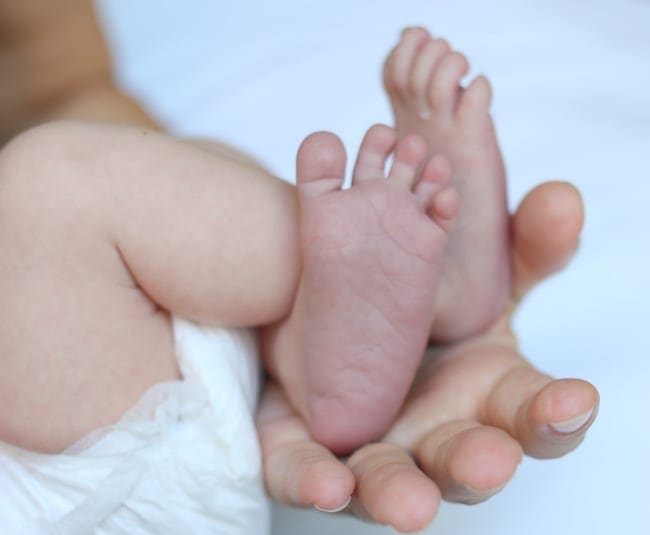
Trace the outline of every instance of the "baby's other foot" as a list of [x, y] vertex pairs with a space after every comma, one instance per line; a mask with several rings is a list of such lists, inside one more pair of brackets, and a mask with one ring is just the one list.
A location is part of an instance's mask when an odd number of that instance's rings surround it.
[[[367, 132], [360, 149], [350, 189], [342, 190], [346, 151], [334, 135], [321, 132], [308, 137], [299, 149], [297, 167], [303, 271], [292, 319], [301, 340], [304, 385], [291, 396], [298, 407], [302, 407], [314, 437], [334, 451], [344, 453], [382, 436], [395, 418], [412, 381], [426, 345], [433, 316], [435, 297], [448, 231], [457, 211], [457, 194], [448, 184], [450, 170], [445, 158], [438, 157], [425, 161], [426, 145], [418, 135], [407, 136], [398, 143], [395, 131], [387, 126], [376, 125]], [[394, 149], [394, 161], [386, 178], [384, 167]]]
[[451, 185], [458, 191], [460, 198], [460, 212], [450, 236], [444, 257], [439, 291], [436, 297], [436, 316], [432, 331], [432, 338], [442, 341], [454, 340], [479, 332], [492, 324], [506, 305], [509, 288], [508, 219], [504, 167], [489, 109], [491, 100], [491, 90], [486, 77], [478, 76], [464, 89], [459, 83], [468, 70], [468, 63], [464, 56], [451, 50], [445, 39], [433, 39], [423, 28], [411, 28], [404, 31], [400, 41], [387, 58], [384, 68], [384, 81], [395, 115], [397, 133], [400, 139], [416, 133], [426, 139], [428, 156], [443, 155], [449, 160], [452, 170]]

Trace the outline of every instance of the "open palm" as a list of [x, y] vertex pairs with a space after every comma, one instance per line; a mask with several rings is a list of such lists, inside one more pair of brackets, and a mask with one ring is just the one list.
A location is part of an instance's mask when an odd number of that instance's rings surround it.
[[316, 505], [323, 509], [334, 510], [346, 504], [352, 494], [350, 510], [361, 517], [405, 531], [421, 530], [434, 518], [441, 499], [466, 503], [478, 503], [498, 492], [511, 478], [524, 453], [537, 457], [558, 457], [574, 449], [582, 440], [596, 413], [599, 395], [593, 385], [577, 379], [556, 380], [536, 370], [518, 351], [516, 338], [509, 327], [516, 304], [529, 288], [564, 265], [575, 249], [582, 222], [582, 207], [579, 194], [571, 185], [555, 182], [538, 186], [524, 199], [512, 220], [512, 305], [487, 333], [453, 344], [431, 348], [425, 356], [420, 371], [398, 418], [382, 441], [364, 446], [343, 462], [311, 438], [304, 424], [288, 403], [277, 385], [269, 382], [263, 394], [258, 420], [268, 492], [279, 502], [295, 506]]

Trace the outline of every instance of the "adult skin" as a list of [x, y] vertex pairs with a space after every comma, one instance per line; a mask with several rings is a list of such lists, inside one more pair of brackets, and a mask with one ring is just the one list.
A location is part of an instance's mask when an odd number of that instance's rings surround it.
[[555, 380], [535, 369], [518, 351], [516, 337], [510, 325], [517, 304], [534, 285], [563, 267], [574, 253], [582, 222], [582, 207], [579, 193], [568, 183], [541, 184], [528, 194], [512, 217], [512, 261], [511, 306], [486, 333], [461, 342], [428, 350], [418, 378], [397, 421], [381, 442], [362, 447], [346, 460], [345, 466], [324, 448], [310, 439], [305, 427], [276, 386], [268, 385], [264, 393], [258, 419], [269, 492], [278, 501], [300, 506], [329, 498], [332, 509], [346, 500], [350, 489], [356, 486], [350, 509], [360, 517], [393, 526], [403, 532], [421, 529], [435, 517], [441, 499], [468, 504], [480, 503], [501, 490], [513, 475], [523, 453], [538, 458], [559, 458], [579, 446], [595, 417], [599, 401], [596, 389], [589, 383], [576, 379]]
[[[470, 504], [485, 500], [506, 485], [521, 459], [522, 452], [535, 457], [559, 457], [578, 446], [595, 416], [599, 395], [592, 385], [576, 379], [554, 380], [536, 370], [519, 353], [510, 322], [517, 303], [534, 284], [563, 267], [575, 250], [583, 219], [580, 195], [570, 184], [554, 182], [538, 186], [524, 199], [512, 219], [512, 305], [486, 333], [458, 343], [430, 349], [401, 415], [381, 442], [364, 446], [343, 462], [312, 440], [276, 385], [268, 383], [263, 394], [258, 418], [268, 491], [279, 502], [299, 506], [317, 503], [322, 507], [336, 509], [354, 492], [351, 509], [359, 516], [408, 531], [422, 528], [434, 518], [441, 498]], [[5, 142], [24, 129], [47, 120], [62, 118], [114, 122], [160, 128], [138, 103], [120, 91], [113, 82], [109, 57], [90, 1], [70, 0], [54, 3], [43, 0], [0, 0], [0, 144]], [[257, 163], [230, 147], [210, 142], [209, 149], [257, 167]]]

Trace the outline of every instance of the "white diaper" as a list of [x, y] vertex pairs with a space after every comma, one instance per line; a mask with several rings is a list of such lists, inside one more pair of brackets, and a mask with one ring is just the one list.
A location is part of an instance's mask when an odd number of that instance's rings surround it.
[[47, 455], [24, 451], [0, 442], [0, 531], [1, 535], [26, 534], [157, 534], [266, 534], [269, 528], [269, 513], [262, 482], [260, 453], [253, 421], [259, 383], [256, 342], [247, 330], [206, 328], [177, 318], [174, 323], [178, 360], [185, 380], [155, 385], [117, 424], [96, 431], [59, 455]]

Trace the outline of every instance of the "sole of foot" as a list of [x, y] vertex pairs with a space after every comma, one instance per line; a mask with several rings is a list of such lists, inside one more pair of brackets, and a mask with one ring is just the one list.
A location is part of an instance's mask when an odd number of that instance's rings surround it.
[[504, 167], [490, 111], [491, 89], [486, 77], [477, 76], [464, 88], [461, 83], [469, 68], [466, 58], [453, 50], [444, 39], [434, 39], [423, 28], [410, 28], [404, 31], [399, 42], [389, 55], [384, 65], [384, 83], [394, 111], [397, 132], [400, 139], [418, 133], [426, 142], [428, 156], [444, 155], [450, 163], [452, 170], [451, 184], [460, 195], [460, 212], [449, 237], [436, 304], [437, 313], [431, 334], [435, 341], [452, 341], [476, 334], [490, 326], [503, 310], [507, 302], [510, 283], [508, 217]]

